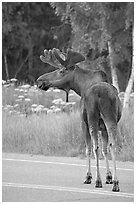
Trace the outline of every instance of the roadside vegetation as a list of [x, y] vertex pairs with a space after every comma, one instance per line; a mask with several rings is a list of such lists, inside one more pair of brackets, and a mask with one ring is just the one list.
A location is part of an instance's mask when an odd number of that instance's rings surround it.
[[[85, 145], [84, 140], [82, 136], [81, 121], [80, 119], [79, 104], [80, 97], [75, 94], [74, 92], [70, 92], [69, 97], [69, 103], [65, 103], [65, 93], [56, 89], [52, 89], [47, 92], [41, 91], [35, 86], [25, 85], [15, 87], [11, 85], [3, 85], [2, 90], [2, 100], [3, 104], [2, 109], [2, 148], [4, 152], [14, 152], [19, 153], [40, 154], [46, 155], [67, 156], [85, 156]], [[120, 136], [118, 141], [117, 156], [117, 160], [128, 161], [126, 160], [133, 161], [134, 159], [134, 126], [133, 95], [132, 93], [129, 107], [121, 119], [119, 124], [119, 128]], [[123, 94], [121, 94], [122, 99], [123, 101]], [[102, 153], [100, 158], [103, 158]], [[101, 145], [101, 139], [100, 142]]]
[[[49, 2], [2, 2], [2, 77], [3, 81], [2, 92], [2, 147], [4, 152], [13, 152], [50, 155], [73, 156], [85, 155], [85, 145], [82, 136], [81, 124], [79, 108], [80, 102], [80, 98], [73, 92], [69, 92], [69, 103], [66, 103], [66, 94], [58, 90], [52, 89], [45, 92], [41, 91], [34, 85], [38, 77], [43, 74], [53, 71], [55, 69], [46, 63], [42, 63], [39, 58], [44, 49], [50, 49], [57, 48], [65, 53], [69, 48], [84, 55], [86, 59], [84, 62], [80, 63], [80, 67], [84, 69], [98, 70], [103, 71], [107, 74], [108, 82], [113, 84], [117, 89], [122, 102], [123, 114], [119, 124], [120, 137], [118, 138], [117, 155], [118, 160], [124, 160], [134, 161], [134, 65], [133, 61], [134, 29], [134, 2]], [[24, 85], [18, 85], [24, 82]], [[9, 85], [8, 81], [12, 81]]]

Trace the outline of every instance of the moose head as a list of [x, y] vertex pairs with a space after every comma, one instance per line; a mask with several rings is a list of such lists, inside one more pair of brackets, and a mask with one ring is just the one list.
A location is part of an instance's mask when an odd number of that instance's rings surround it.
[[51, 50], [44, 50], [44, 57], [42, 54], [40, 57], [41, 61], [45, 63], [47, 63], [56, 68], [56, 70], [52, 72], [44, 74], [37, 79], [38, 87], [41, 89], [46, 91], [47, 90], [51, 87], [53, 87], [61, 89], [67, 92], [70, 90], [70, 83], [73, 77], [73, 74], [76, 67], [77, 67], [76, 64], [80, 62], [85, 60], [85, 57], [81, 54], [77, 52], [72, 51], [71, 49], [67, 49], [67, 53], [64, 53], [59, 50], [59, 49], [54, 48]]

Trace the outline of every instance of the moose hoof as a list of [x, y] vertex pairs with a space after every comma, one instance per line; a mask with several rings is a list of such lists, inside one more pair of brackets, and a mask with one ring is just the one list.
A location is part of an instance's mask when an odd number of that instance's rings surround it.
[[112, 175], [111, 172], [108, 172], [106, 176], [106, 184], [112, 184], [113, 183], [112, 179]]
[[98, 188], [102, 188], [102, 182], [99, 178], [99, 180], [96, 180], [96, 182], [95, 187]]
[[119, 186], [119, 181], [117, 180], [118, 181], [113, 181], [113, 187], [112, 191], [117, 192], [119, 192], [120, 191]]
[[84, 184], [91, 184], [92, 178], [92, 176], [91, 175], [87, 175], [84, 181]]

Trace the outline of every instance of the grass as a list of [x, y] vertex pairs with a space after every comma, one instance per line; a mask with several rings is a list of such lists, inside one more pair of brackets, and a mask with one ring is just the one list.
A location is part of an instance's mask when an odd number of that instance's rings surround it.
[[26, 118], [25, 116], [23, 117], [9, 116], [4, 113], [3, 116], [3, 151], [14, 152], [26, 153], [35, 154], [54, 155], [77, 156], [80, 150], [81, 142], [82, 138], [81, 133], [81, 129], [79, 117], [79, 112], [73, 112], [69, 114], [63, 113], [52, 116], [43, 115], [39, 116], [35, 115], [32, 115]]
[[[79, 97], [76, 95], [71, 95], [70, 98], [71, 101], [76, 101], [77, 108], [69, 112], [61, 112], [57, 114], [54, 113], [49, 115], [44, 113], [45, 114], [34, 114], [32, 113], [28, 115], [22, 114], [26, 105], [24, 99], [20, 102], [19, 108], [20, 109], [13, 113], [14, 108], [17, 100], [19, 96], [26, 93], [25, 97], [31, 99], [27, 104], [27, 108], [30, 109], [31, 105], [35, 103], [43, 105], [49, 108], [52, 106], [52, 100], [59, 98], [65, 99], [65, 93], [61, 91], [62, 92], [42, 92], [37, 90], [32, 87], [22, 92], [20, 92], [21, 87], [19, 87], [17, 91], [14, 87], [7, 88], [3, 87], [3, 94], [2, 129], [2, 150], [5, 152], [15, 152], [19, 153], [40, 154], [46, 155], [67, 156], [74, 156], [85, 155], [85, 143], [82, 134], [80, 115], [78, 107], [79, 105]], [[133, 103], [131, 100], [130, 108], [123, 115], [119, 123], [119, 129], [121, 134], [117, 150], [118, 148], [117, 158], [118, 160], [127, 161], [134, 161], [134, 122]], [[11, 105], [12, 107], [7, 108], [7, 105]]]
[[123, 112], [122, 117], [119, 123], [119, 128], [121, 136], [121, 144], [122, 148], [121, 149], [121, 153], [119, 155], [119, 159], [125, 161], [123, 160], [127, 161], [126, 160], [130, 161], [134, 161], [134, 113], [133, 106], [128, 109], [130, 110], [124, 110], [124, 114]]
[[[26, 98], [30, 98], [31, 102], [30, 101], [30, 105], [33, 104], [43, 105], [48, 108], [52, 105], [52, 100], [60, 98], [65, 101], [65, 96], [66, 98], [65, 92], [63, 91], [56, 90], [56, 91], [52, 89], [48, 90], [47, 92], [39, 90], [39, 89], [33, 86], [28, 88], [21, 88], [24, 86], [20, 86], [16, 88], [13, 86], [7, 88], [6, 87], [2, 87], [2, 105], [4, 106], [8, 105], [12, 105], [12, 106], [20, 102], [17, 101], [20, 95], [25, 97]], [[75, 101], [79, 106], [80, 97], [72, 92], [71, 92], [69, 97], [70, 101]]]

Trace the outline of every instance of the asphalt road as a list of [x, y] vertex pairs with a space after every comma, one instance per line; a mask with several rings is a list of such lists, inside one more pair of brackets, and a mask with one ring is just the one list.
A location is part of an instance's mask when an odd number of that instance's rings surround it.
[[95, 188], [95, 162], [96, 161], [92, 160], [92, 164], [93, 184], [82, 184], [85, 177], [86, 169], [86, 160], [78, 158], [56, 157], [35, 156], [16, 154], [10, 154], [4, 153], [2, 157], [2, 201], [5, 202], [57, 202], [113, 202], [130, 202], [134, 201], [134, 167], [133, 163], [129, 162], [117, 162], [117, 168], [118, 178], [120, 182], [120, 192], [112, 192], [112, 185], [105, 184], [105, 173], [106, 175], [105, 162], [100, 160], [101, 171], [101, 175], [103, 183], [103, 188], [101, 189]]

